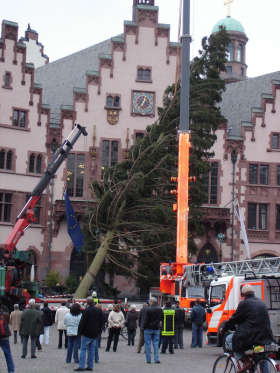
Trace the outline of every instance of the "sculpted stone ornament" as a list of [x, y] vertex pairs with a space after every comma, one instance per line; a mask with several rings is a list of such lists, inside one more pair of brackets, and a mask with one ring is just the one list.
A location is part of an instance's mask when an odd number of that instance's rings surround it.
[[108, 109], [107, 112], [107, 120], [109, 124], [114, 125], [118, 123], [119, 119], [119, 110], [112, 109]]

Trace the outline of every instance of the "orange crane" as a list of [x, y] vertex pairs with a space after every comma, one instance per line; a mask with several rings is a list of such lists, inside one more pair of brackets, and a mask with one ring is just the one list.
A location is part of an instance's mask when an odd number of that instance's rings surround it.
[[184, 302], [188, 295], [184, 291], [183, 286], [184, 268], [189, 265], [188, 260], [188, 238], [189, 192], [189, 182], [195, 180], [189, 177], [190, 132], [189, 129], [189, 105], [190, 47], [191, 38], [190, 35], [190, 0], [184, 0], [183, 13], [183, 34], [181, 37], [181, 85], [180, 108], [179, 143], [178, 160], [178, 177], [170, 180], [177, 183], [177, 189], [170, 192], [177, 195], [177, 204], [173, 204], [173, 210], [177, 212], [177, 232], [176, 255], [176, 262], [172, 263], [161, 263], [160, 276], [160, 292], [177, 299], [182, 307], [189, 308], [189, 302]]

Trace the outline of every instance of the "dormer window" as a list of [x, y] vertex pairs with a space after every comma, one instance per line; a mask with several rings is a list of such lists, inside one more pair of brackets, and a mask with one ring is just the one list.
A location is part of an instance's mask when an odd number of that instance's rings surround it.
[[151, 73], [151, 68], [149, 67], [144, 67], [142, 66], [137, 68], [137, 81], [146, 82], [152, 82]]

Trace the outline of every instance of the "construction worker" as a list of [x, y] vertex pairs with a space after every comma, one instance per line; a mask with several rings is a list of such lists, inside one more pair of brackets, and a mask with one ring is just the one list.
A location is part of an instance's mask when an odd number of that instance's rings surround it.
[[95, 304], [98, 304], [99, 302], [98, 298], [97, 297], [97, 292], [95, 291], [92, 292], [92, 297]]
[[163, 319], [161, 335], [162, 337], [162, 344], [161, 353], [166, 353], [166, 350], [168, 346], [169, 348], [169, 352], [170, 354], [174, 354], [174, 346], [175, 324], [175, 311], [171, 306], [171, 302], [167, 301], [169, 302], [166, 302], [165, 307], [163, 310]]

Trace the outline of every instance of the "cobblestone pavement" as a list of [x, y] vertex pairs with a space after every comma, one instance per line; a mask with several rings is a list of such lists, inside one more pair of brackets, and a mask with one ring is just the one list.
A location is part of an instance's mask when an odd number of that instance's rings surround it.
[[[117, 352], [105, 352], [106, 339], [102, 339], [100, 354], [100, 363], [94, 365], [94, 371], [100, 373], [161, 373], [173, 373], [177, 372], [196, 373], [211, 373], [214, 360], [223, 350], [212, 346], [206, 346], [201, 349], [198, 348], [194, 349], [190, 349], [191, 331], [185, 329], [184, 336], [185, 350], [175, 350], [174, 356], [167, 353], [163, 355], [160, 354], [160, 358], [161, 364], [146, 364], [144, 353], [136, 354], [136, 347], [127, 346], [127, 342], [120, 337], [120, 339]], [[65, 364], [66, 349], [57, 350], [58, 334], [54, 326], [50, 330], [50, 343], [47, 347], [43, 345], [43, 350], [36, 352], [37, 359], [30, 359], [30, 340], [28, 347], [28, 355], [26, 359], [21, 359], [21, 344], [14, 345], [12, 336], [10, 338], [10, 343], [17, 373], [59, 373], [57, 372], [65, 373], [72, 372], [76, 367], [75, 363]], [[5, 360], [2, 350], [0, 348], [0, 373], [7, 372]]]

